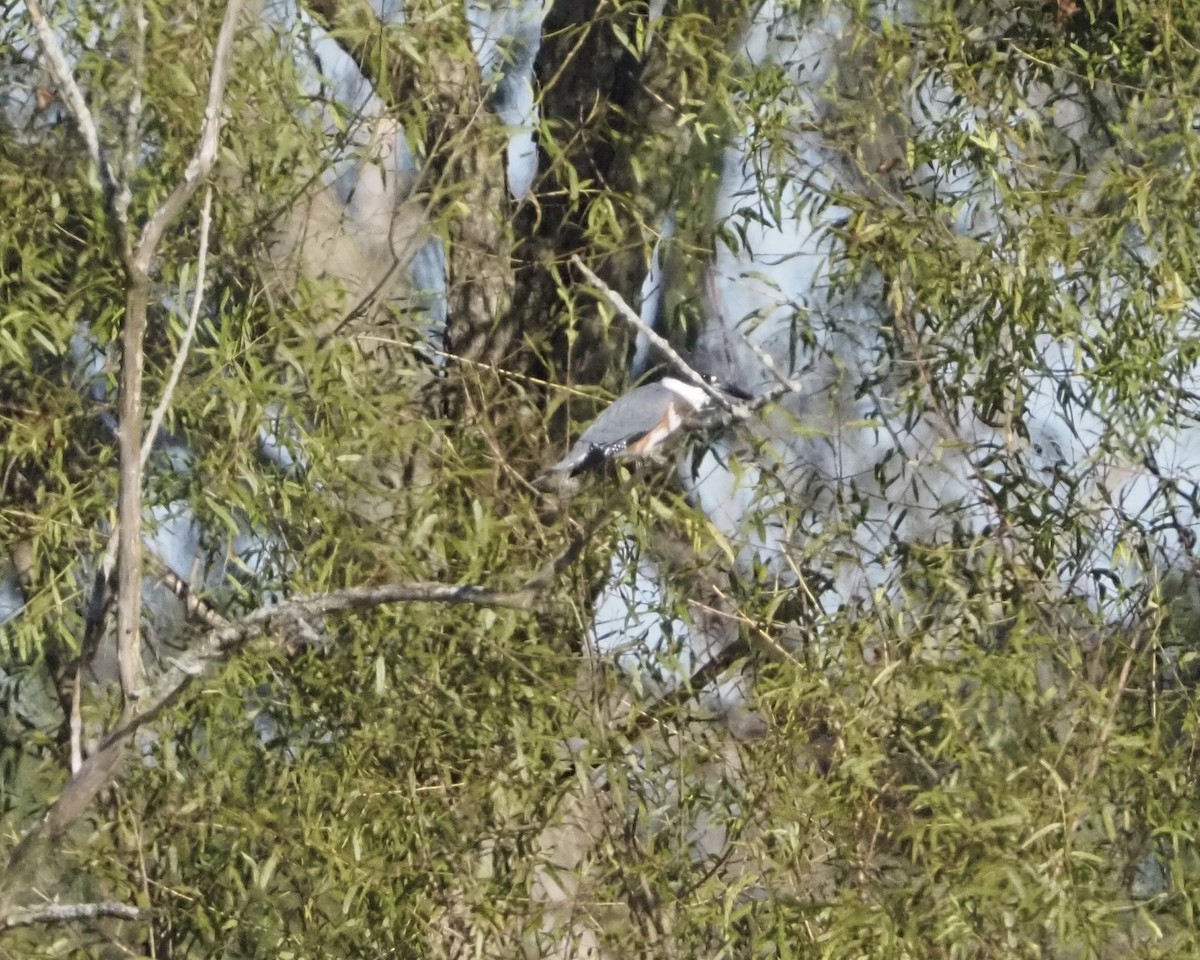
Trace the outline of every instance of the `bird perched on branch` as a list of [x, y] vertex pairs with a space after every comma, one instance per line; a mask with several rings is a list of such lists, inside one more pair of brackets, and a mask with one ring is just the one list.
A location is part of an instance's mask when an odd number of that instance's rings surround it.
[[556, 482], [602, 466], [617, 459], [655, 457], [674, 436], [702, 424], [704, 413], [720, 405], [719, 397], [727, 402], [751, 399], [746, 392], [710, 376], [702, 377], [712, 392], [692, 383], [668, 375], [657, 381], [638, 387], [618, 398], [589, 425], [567, 455], [538, 478], [535, 483], [541, 487], [554, 486]]

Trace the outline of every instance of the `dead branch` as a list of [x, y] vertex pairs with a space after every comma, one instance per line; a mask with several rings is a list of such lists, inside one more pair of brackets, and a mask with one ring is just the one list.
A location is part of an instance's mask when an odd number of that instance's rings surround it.
[[52, 904], [40, 907], [15, 910], [0, 919], [0, 930], [10, 930], [18, 927], [67, 922], [104, 917], [112, 917], [137, 921], [142, 915], [139, 908], [119, 902], [105, 901], [96, 903]]

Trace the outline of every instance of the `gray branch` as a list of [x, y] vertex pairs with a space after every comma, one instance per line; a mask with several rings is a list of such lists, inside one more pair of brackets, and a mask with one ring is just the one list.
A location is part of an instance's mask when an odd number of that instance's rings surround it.
[[73, 75], [54, 30], [49, 24], [37, 0], [27, 0], [25, 5], [37, 36], [43, 64], [52, 76], [61, 96], [71, 113], [105, 192], [111, 196], [116, 190], [115, 176], [102, 152], [95, 120]]
[[139, 908], [118, 902], [106, 901], [104, 902], [68, 904], [51, 904], [41, 907], [17, 909], [0, 918], [0, 930], [10, 930], [18, 927], [67, 922], [104, 917], [111, 917], [130, 920], [139, 920], [142, 914]]
[[[619, 294], [608, 286], [584, 264], [578, 255], [573, 255], [571, 261], [581, 272], [588, 281], [634, 329], [642, 333], [669, 359], [679, 372], [708, 393], [722, 409], [727, 420], [746, 420], [755, 412], [790, 392], [800, 392], [800, 386], [789, 379], [777, 375], [781, 382], [747, 404], [733, 403], [702, 378], [664, 338], [643, 321], [640, 317]], [[766, 358], [770, 370], [779, 374], [772, 361]]]

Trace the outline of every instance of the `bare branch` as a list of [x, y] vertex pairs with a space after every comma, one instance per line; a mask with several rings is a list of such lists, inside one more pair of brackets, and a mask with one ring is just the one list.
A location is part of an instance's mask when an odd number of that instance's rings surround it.
[[54, 30], [49, 25], [37, 0], [27, 0], [26, 7], [38, 38], [43, 64], [53, 77], [62, 98], [71, 112], [84, 143], [90, 159], [106, 192], [112, 193], [116, 189], [115, 177], [102, 152], [95, 120], [74, 77]]
[[206, 190], [200, 225], [200, 236], [196, 278], [192, 307], [161, 397], [150, 418], [142, 444], [140, 457], [141, 469], [145, 469], [159, 429], [169, 407], [175, 390], [182, 375], [197, 325], [205, 290], [207, 260], [211, 223], [212, 189], [210, 185]]
[[[729, 420], [744, 420], [749, 418], [753, 413], [790, 392], [799, 392], [799, 385], [782, 375], [778, 375], [779, 383], [747, 404], [733, 403], [711, 385], [685, 361], [663, 337], [646, 324], [619, 294], [608, 286], [582, 262], [578, 255], [573, 255], [571, 261], [583, 274], [585, 278], [617, 311], [628, 322], [637, 330], [647, 336], [653, 345], [659, 349], [681, 373], [711, 396], [725, 412], [724, 416]], [[777, 373], [772, 362], [768, 368]]]
[[131, 715], [141, 691], [143, 676], [140, 636], [142, 560], [141, 525], [142, 500], [144, 339], [146, 330], [150, 282], [150, 268], [166, 230], [179, 217], [202, 181], [210, 174], [216, 159], [223, 99], [242, 0], [228, 0], [215, 48], [208, 96], [198, 147], [181, 180], [146, 222], [136, 248], [126, 259], [128, 282], [125, 321], [122, 338], [123, 358], [119, 437], [120, 483], [118, 518], [118, 567], [117, 612], [118, 664], [127, 717]]
[[133, 257], [135, 266], [140, 270], [148, 271], [166, 229], [179, 217], [201, 183], [211, 172], [215, 164], [222, 120], [223, 99], [227, 81], [234, 37], [242, 5], [242, 0], [229, 0], [215, 47], [208, 96], [199, 143], [182, 179], [147, 221]]
[[208, 668], [251, 639], [280, 626], [348, 611], [372, 609], [397, 603], [418, 602], [459, 604], [520, 609], [531, 609], [539, 595], [537, 588], [526, 586], [514, 591], [503, 591], [469, 584], [461, 585], [417, 581], [371, 587], [350, 588], [261, 606], [240, 619], [211, 630], [198, 642], [170, 661], [171, 665], [146, 693], [144, 710], [107, 736], [103, 748], [122, 742], [175, 698], [192, 678], [203, 675]]
[[742, 340], [751, 350], [760, 362], [782, 388], [782, 392], [793, 393], [801, 396], [804, 392], [801, 384], [789, 377], [780, 370], [771, 356], [757, 343], [744, 333], [740, 335]]
[[242, 633], [272, 621], [321, 617], [346, 611], [368, 609], [401, 602], [425, 602], [478, 605], [530, 609], [537, 593], [528, 588], [511, 591], [501, 591], [473, 585], [457, 585], [418, 581], [374, 587], [349, 588], [328, 593], [294, 598], [289, 601], [258, 608], [230, 629]]
[[678, 371], [707, 393], [721, 406], [728, 409], [733, 406], [727, 399], [688, 364], [669, 342], [644, 322], [641, 318], [617, 292], [613, 290], [585, 265], [580, 257], [576, 254], [571, 256], [571, 262], [622, 317], [638, 331], [647, 337], [656, 348], [671, 361]]
[[7, 915], [0, 918], [0, 930], [9, 930], [17, 927], [66, 922], [103, 917], [112, 917], [131, 920], [139, 920], [142, 914], [139, 908], [119, 902], [106, 901], [96, 903], [52, 904], [41, 907], [15, 910]]

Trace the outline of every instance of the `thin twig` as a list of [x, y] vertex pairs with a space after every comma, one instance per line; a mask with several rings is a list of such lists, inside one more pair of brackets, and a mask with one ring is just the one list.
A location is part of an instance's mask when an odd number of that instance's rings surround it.
[[[1116, 716], [1122, 699], [1126, 692], [1134, 663], [1139, 654], [1139, 650], [1144, 634], [1139, 631], [1130, 643], [1129, 651], [1119, 671], [1116, 686], [1109, 701], [1101, 728], [1091, 748], [1091, 756], [1076, 783], [1088, 783], [1094, 779], [1098, 772], [1115, 725]], [[1080, 827], [1088, 812], [1086, 806], [1077, 813], [1068, 831], [1068, 836], [1073, 835]]]
[[710, 384], [672, 347], [668, 341], [650, 327], [629, 305], [617, 292], [613, 290], [585, 265], [577, 254], [571, 256], [571, 262], [620, 315], [638, 331], [647, 337], [660, 352], [669, 359], [679, 372], [714, 399], [723, 409], [734, 410], [736, 406], [717, 389]]
[[756, 357], [782, 388], [786, 392], [803, 395], [804, 389], [802, 385], [785, 374], [779, 369], [774, 360], [763, 348], [744, 333], [740, 333], [741, 340], [753, 351]]
[[18, 909], [0, 918], [0, 930], [9, 930], [17, 927], [66, 922], [103, 917], [112, 917], [137, 921], [142, 915], [139, 908], [119, 902], [106, 901], [96, 903], [52, 904], [41, 907]]
[[206, 188], [200, 224], [200, 235], [196, 277], [192, 306], [162, 395], [148, 422], [141, 449], [141, 470], [145, 469], [162, 422], [170, 406], [174, 392], [182, 375], [197, 326], [204, 296], [211, 221], [212, 186]]
[[[745, 333], [738, 331], [739, 335], [746, 346], [750, 348], [762, 365], [785, 390], [799, 395], [803, 393], [803, 386], [797, 381], [793, 380], [779, 369], [774, 360], [765, 350]], [[708, 271], [706, 282], [709, 298], [714, 309], [724, 325], [729, 321], [725, 314], [724, 303], [717, 288], [715, 267]]]
[[583, 274], [585, 278], [617, 311], [628, 322], [638, 331], [646, 335], [653, 345], [661, 351], [681, 373], [712, 397], [723, 411], [724, 422], [749, 419], [754, 413], [790, 392], [799, 392], [798, 385], [782, 376], [780, 383], [746, 403], [733, 403], [716, 388], [704, 380], [661, 335], [648, 326], [618, 293], [609, 287], [574, 254], [570, 260]]
[[118, 516], [117, 625], [118, 665], [127, 718], [135, 711], [144, 676], [140, 638], [142, 563], [142, 477], [144, 348], [150, 287], [150, 270], [165, 232], [178, 218], [215, 165], [225, 87], [242, 0], [229, 0], [217, 39], [205, 111], [197, 148], [181, 179], [145, 223], [138, 243], [126, 260], [128, 287], [122, 345], [123, 358], [119, 438], [120, 486]]
[[[738, 335], [755, 356], [763, 367], [788, 394], [803, 394], [805, 388], [798, 380], [794, 380], [776, 366], [774, 358], [748, 336], [739, 330]], [[706, 283], [709, 298], [723, 326], [728, 322], [725, 313], [725, 302], [716, 286], [716, 273], [714, 269], [709, 269]]]
[[37, 35], [44, 65], [55, 81], [60, 95], [72, 114], [89, 156], [105, 192], [111, 194], [116, 188], [116, 179], [102, 152], [94, 118], [73, 75], [54, 30], [50, 27], [37, 0], [27, 0], [25, 5]]

